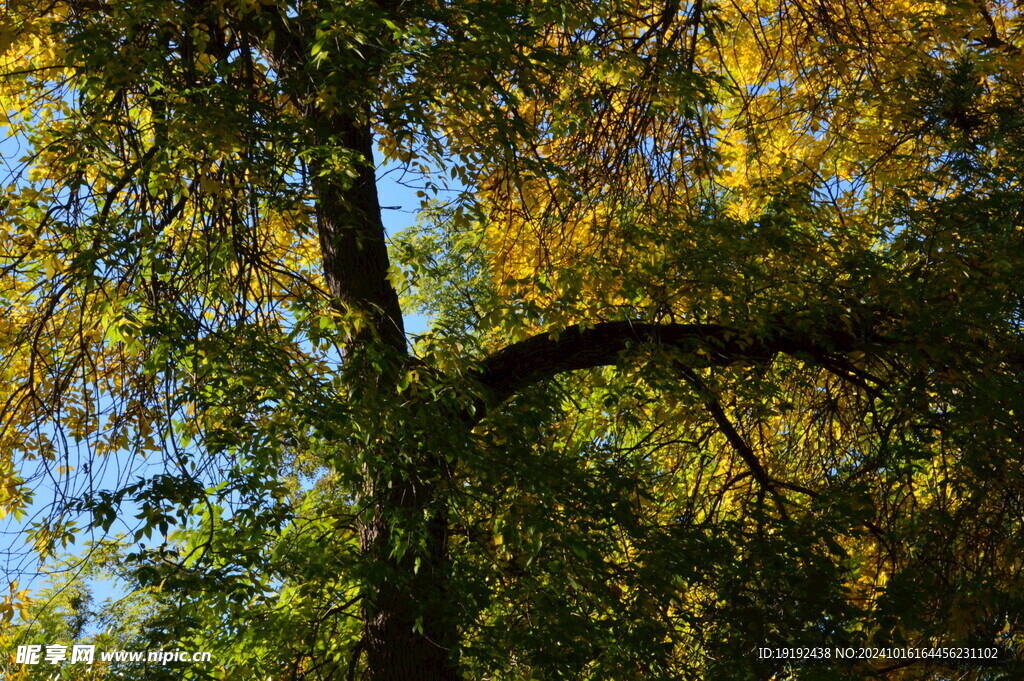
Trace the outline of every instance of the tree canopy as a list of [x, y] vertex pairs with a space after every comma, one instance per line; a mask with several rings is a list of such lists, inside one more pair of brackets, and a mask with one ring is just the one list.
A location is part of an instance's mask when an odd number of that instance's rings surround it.
[[[1024, 671], [1024, 474], [1021, 424], [1024, 357], [1024, 61], [1021, 17], [1014, 2], [825, 0], [440, 2], [436, 0], [7, 0], [0, 12], [0, 117], [6, 173], [0, 207], [0, 509], [53, 574], [35, 592], [13, 581], [0, 606], [4, 646], [95, 641], [100, 648], [210, 650], [209, 664], [3, 665], [8, 678], [368, 679], [372, 681], [607, 679], [1014, 679]], [[996, 658], [783, 659], [756, 654], [759, 647], [995, 650]], [[416, 221], [394, 235], [383, 229], [376, 168], [388, 162], [423, 198]], [[84, 577], [117, 577], [128, 595], [115, 603], [94, 603]], [[402, 314], [428, 315], [428, 331], [409, 337]]]

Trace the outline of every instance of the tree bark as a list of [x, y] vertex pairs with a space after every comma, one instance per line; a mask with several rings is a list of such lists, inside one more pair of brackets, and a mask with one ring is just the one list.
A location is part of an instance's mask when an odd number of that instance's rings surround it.
[[[447, 550], [448, 518], [442, 506], [438, 508], [437, 490], [434, 484], [416, 475], [393, 481], [388, 489], [381, 480], [376, 480], [372, 518], [361, 522], [359, 528], [361, 546], [368, 563], [371, 597], [364, 603], [363, 641], [369, 678], [375, 681], [455, 681], [460, 678], [457, 668], [457, 634], [448, 587], [451, 577]], [[394, 537], [396, 525], [407, 533], [405, 538]]]
[[[444, 457], [423, 449], [398, 433], [383, 433], [374, 460], [386, 462], [378, 471], [373, 465], [365, 467], [364, 505], [357, 529], [365, 562], [362, 648], [370, 681], [454, 681], [459, 678], [456, 663], [457, 636], [447, 587], [451, 576], [447, 550], [448, 522], [443, 499], [438, 499], [437, 480], [444, 478]], [[397, 380], [409, 358], [398, 295], [387, 278], [389, 263], [373, 164], [372, 136], [368, 123], [343, 114], [315, 121], [332, 146], [339, 144], [361, 156], [356, 178], [333, 177], [313, 167], [317, 225], [327, 286], [333, 298], [347, 313], [361, 316], [365, 324], [351, 333], [345, 352], [345, 370], [350, 382], [380, 394], [397, 393]]]
[[[623, 352], [632, 347], [649, 346], [700, 354], [702, 366], [722, 366], [744, 362], [763, 363], [779, 353], [809, 356], [822, 363], [839, 363], [846, 367], [842, 354], [853, 351], [870, 351], [886, 344], [887, 340], [878, 333], [874, 321], [875, 311], [863, 310], [861, 319], [842, 318], [823, 320], [812, 330], [799, 330], [801, 325], [781, 314], [777, 315], [770, 326], [757, 335], [750, 335], [742, 329], [719, 324], [678, 323], [664, 324], [635, 321], [604, 322], [586, 326], [575, 325], [562, 330], [558, 335], [540, 334], [507, 346], [483, 360], [477, 378], [494, 406], [530, 385], [564, 372], [611, 365], [621, 361]], [[478, 417], [484, 413], [487, 404], [478, 406]]]
[[[325, 106], [317, 99], [316, 69], [309, 69], [309, 25], [288, 18], [275, 6], [246, 21], [244, 28], [262, 48], [267, 59], [291, 84], [292, 100], [308, 121], [316, 148], [356, 154], [355, 176], [330, 171], [329, 158], [313, 158], [311, 165], [316, 221], [325, 280], [335, 305], [361, 322], [358, 326], [350, 325], [342, 370], [354, 392], [398, 397], [398, 381], [409, 361], [402, 315], [397, 293], [388, 279], [389, 260], [376, 183], [369, 101], [353, 101], [341, 106]], [[448, 518], [436, 485], [446, 466], [444, 457], [427, 451], [399, 433], [382, 433], [370, 460], [383, 464], [364, 466], [363, 501], [357, 529], [365, 564], [363, 603], [363, 639], [354, 654], [364, 653], [369, 681], [453, 681], [459, 678], [455, 656], [457, 635], [447, 586], [451, 579], [447, 548]], [[371, 79], [375, 66], [355, 51], [338, 55], [348, 67], [353, 92]], [[396, 19], [399, 4], [381, 0], [378, 4], [385, 13]], [[376, 41], [384, 54], [388, 40], [385, 31]]]
[[347, 354], [367, 342], [376, 342], [400, 360], [407, 357], [405, 332], [398, 296], [387, 277], [389, 262], [376, 183], [371, 134], [368, 121], [360, 121], [349, 115], [334, 115], [316, 120], [314, 124], [327, 144], [340, 146], [359, 155], [356, 177], [325, 175], [321, 162], [312, 163], [316, 201], [316, 219], [325, 279], [330, 292], [346, 311], [363, 316], [366, 323], [352, 337]]

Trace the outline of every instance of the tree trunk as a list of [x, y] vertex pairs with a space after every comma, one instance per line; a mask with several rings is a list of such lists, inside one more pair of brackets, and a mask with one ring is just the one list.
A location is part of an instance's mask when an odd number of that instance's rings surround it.
[[[396, 434], [381, 433], [383, 441], [376, 453], [386, 464], [382, 471], [365, 468], [364, 501], [358, 529], [362, 551], [366, 560], [362, 647], [371, 681], [454, 681], [458, 676], [455, 657], [457, 635], [448, 592], [450, 569], [447, 553], [448, 520], [443, 504], [438, 504], [436, 481], [443, 478], [444, 458], [422, 450], [407, 458], [401, 455], [420, 448]], [[397, 381], [409, 359], [398, 296], [387, 278], [389, 263], [377, 191], [369, 123], [338, 115], [315, 121], [326, 147], [342, 146], [363, 156], [356, 178], [332, 176], [313, 164], [317, 224], [326, 282], [334, 299], [346, 312], [362, 316], [365, 324], [352, 332], [347, 345], [343, 370], [356, 388], [360, 384], [376, 395], [397, 393]]]
[[[361, 549], [370, 562], [368, 568], [380, 572], [369, 577], [372, 596], [364, 602], [363, 641], [370, 678], [374, 681], [456, 681], [459, 677], [456, 667], [457, 633], [448, 589], [450, 570], [447, 552], [448, 519], [442, 509], [428, 510], [427, 520], [423, 523], [424, 511], [434, 505], [436, 491], [431, 483], [406, 478], [389, 488], [379, 487], [374, 499], [374, 516], [359, 526]], [[404, 527], [409, 545], [397, 556], [395, 546], [401, 544], [386, 514], [393, 519], [398, 517], [416, 526], [417, 514], [421, 520], [417, 529]]]
[[[358, 316], [363, 324], [350, 327], [342, 370], [354, 392], [396, 397], [398, 381], [409, 361], [402, 315], [397, 293], [387, 278], [389, 261], [376, 184], [369, 102], [353, 94], [350, 106], [326, 110], [318, 98], [315, 70], [308, 67], [310, 26], [296, 24], [275, 8], [248, 26], [273, 66], [292, 81], [292, 100], [308, 120], [317, 150], [354, 152], [358, 157], [355, 177], [332, 169], [331, 159], [315, 157], [310, 161], [317, 227], [327, 287], [335, 303], [345, 313]], [[457, 629], [450, 613], [450, 568], [447, 556], [448, 519], [443, 503], [438, 503], [436, 481], [443, 479], [444, 456], [423, 452], [413, 438], [383, 432], [375, 453], [385, 465], [364, 467], [363, 501], [357, 528], [365, 561], [363, 604], [363, 639], [361, 645], [371, 681], [451, 681], [458, 678], [456, 662]], [[349, 84], [368, 83], [379, 64], [368, 62], [365, 56], [354, 51], [337, 56], [350, 68]], [[385, 53], [390, 34], [382, 22], [376, 41], [382, 48], [376, 56]], [[399, 3], [379, 0], [379, 7], [396, 21]], [[266, 25], [273, 27], [274, 39], [267, 36]], [[420, 453], [411, 457], [403, 457], [411, 448]], [[395, 406], [399, 400], [381, 400]]]

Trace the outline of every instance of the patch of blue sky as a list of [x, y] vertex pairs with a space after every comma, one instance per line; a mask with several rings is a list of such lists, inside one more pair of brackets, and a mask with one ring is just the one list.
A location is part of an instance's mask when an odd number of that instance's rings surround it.
[[[33, 497], [24, 517], [16, 520], [12, 514], [0, 522], [0, 567], [6, 583], [17, 580], [21, 589], [28, 588], [34, 591], [44, 586], [48, 579], [46, 570], [56, 567], [42, 564], [27, 542], [31, 526], [49, 516], [62, 500], [84, 492], [67, 487], [75, 474], [61, 476], [41, 465], [33, 477]], [[119, 451], [97, 459], [85, 442], [67, 442], [54, 424], [47, 424], [41, 432], [51, 439], [60, 442], [60, 448], [69, 460], [74, 451], [79, 475], [84, 471], [89, 491], [116, 490], [135, 480], [175, 473], [173, 464], [156, 457], [147, 460], [130, 450]], [[415, 224], [423, 199], [423, 190], [431, 181], [421, 173], [409, 173], [397, 164], [382, 164], [378, 170], [378, 191], [386, 230], [389, 236]], [[117, 518], [107, 531], [89, 530], [78, 538], [78, 548], [87, 541], [118, 536], [132, 537], [142, 522], [135, 517], [141, 512], [140, 504], [127, 497], [119, 504]], [[22, 184], [26, 170], [26, 156], [32, 152], [28, 143], [16, 136], [9, 135], [0, 139], [0, 155], [7, 182]], [[124, 596], [125, 585], [114, 580], [78, 579], [89, 588], [96, 602], [115, 600]], [[405, 317], [406, 332], [411, 336], [426, 333], [431, 321], [423, 315], [413, 314]], [[145, 549], [159, 547], [167, 538], [154, 533], [151, 537], [140, 537], [137, 544]], [[180, 449], [170, 432], [164, 442], [169, 453]], [[220, 504], [228, 509], [240, 500], [228, 496]], [[83, 568], [72, 563], [59, 569], [80, 573]], [[212, 486], [215, 482], [212, 475], [207, 476], [200, 484]], [[80, 528], [88, 524], [90, 517], [84, 516], [77, 521]], [[196, 452], [189, 452], [192, 461], [203, 460]], [[457, 187], [446, 191], [457, 193], [462, 189]], [[181, 470], [180, 474], [192, 474], [196, 472]], [[106, 408], [100, 404], [98, 408], [106, 413]]]

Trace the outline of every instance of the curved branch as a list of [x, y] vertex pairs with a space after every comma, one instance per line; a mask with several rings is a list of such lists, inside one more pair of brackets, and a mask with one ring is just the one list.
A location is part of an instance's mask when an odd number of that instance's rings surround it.
[[511, 345], [483, 360], [478, 379], [494, 403], [500, 403], [529, 386], [563, 372], [617, 364], [621, 359], [622, 353], [633, 346], [648, 345], [694, 353], [702, 357], [704, 366], [766, 362], [779, 353], [808, 355], [820, 361], [839, 353], [861, 350], [881, 340], [874, 334], [858, 330], [848, 319], [820, 326], [811, 336], [778, 316], [767, 330], [755, 336], [721, 324], [659, 324], [629, 321], [600, 323], [592, 326], [572, 326], [557, 334], [540, 334]]

